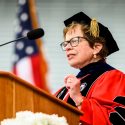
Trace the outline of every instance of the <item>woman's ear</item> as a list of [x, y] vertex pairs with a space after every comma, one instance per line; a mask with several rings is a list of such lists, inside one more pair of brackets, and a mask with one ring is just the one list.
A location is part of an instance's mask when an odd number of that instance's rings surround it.
[[101, 43], [95, 43], [93, 47], [94, 53], [92, 53], [97, 55], [101, 50], [103, 46]]

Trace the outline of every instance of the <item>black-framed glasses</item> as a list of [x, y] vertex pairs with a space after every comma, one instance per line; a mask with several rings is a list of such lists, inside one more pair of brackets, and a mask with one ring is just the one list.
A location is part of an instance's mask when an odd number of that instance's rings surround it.
[[66, 50], [66, 46], [69, 44], [72, 46], [70, 47], [75, 47], [79, 44], [80, 40], [80, 38], [84, 39], [86, 38], [82, 37], [78, 36], [79, 37], [75, 37], [69, 40], [70, 41], [65, 41], [60, 44], [61, 47], [64, 52]]

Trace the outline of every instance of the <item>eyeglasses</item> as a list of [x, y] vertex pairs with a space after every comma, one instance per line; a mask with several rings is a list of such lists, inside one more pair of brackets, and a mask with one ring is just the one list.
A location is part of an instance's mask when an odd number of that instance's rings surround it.
[[84, 39], [86, 38], [82, 37], [78, 36], [79, 37], [75, 37], [69, 40], [70, 41], [65, 41], [60, 44], [61, 47], [64, 52], [66, 50], [66, 46], [70, 43], [71, 47], [75, 47], [79, 44], [80, 40], [80, 38]]

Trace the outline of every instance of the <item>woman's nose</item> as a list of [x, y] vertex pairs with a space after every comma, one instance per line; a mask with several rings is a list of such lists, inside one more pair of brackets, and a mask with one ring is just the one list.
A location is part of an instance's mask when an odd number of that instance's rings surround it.
[[66, 51], [70, 49], [72, 49], [72, 47], [70, 43], [69, 42], [65, 48]]

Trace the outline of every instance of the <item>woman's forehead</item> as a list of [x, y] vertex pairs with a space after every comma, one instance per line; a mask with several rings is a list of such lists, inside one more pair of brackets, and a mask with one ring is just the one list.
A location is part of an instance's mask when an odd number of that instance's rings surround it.
[[69, 36], [73, 35], [80, 36], [82, 35], [83, 37], [82, 29], [81, 31], [81, 26], [76, 26], [74, 27], [69, 29], [66, 34], [66, 38]]
[[72, 33], [76, 32], [81, 31], [81, 25], [76, 25], [76, 26], [69, 28], [68, 32], [72, 32], [70, 33], [74, 32]]

